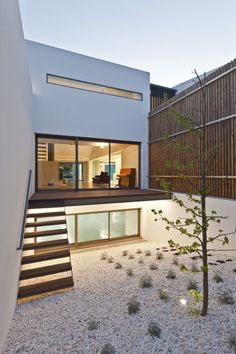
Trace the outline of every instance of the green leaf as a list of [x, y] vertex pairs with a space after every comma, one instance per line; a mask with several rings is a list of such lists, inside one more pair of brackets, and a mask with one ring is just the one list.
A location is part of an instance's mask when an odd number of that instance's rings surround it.
[[201, 270], [204, 272], [208, 272], [208, 266], [207, 265], [203, 265], [202, 267], [201, 265]]
[[229, 240], [227, 236], [225, 235], [223, 242], [223, 245], [228, 244], [229, 244]]
[[187, 272], [188, 270], [188, 268], [183, 264], [181, 264], [180, 267], [179, 267], [181, 272]]

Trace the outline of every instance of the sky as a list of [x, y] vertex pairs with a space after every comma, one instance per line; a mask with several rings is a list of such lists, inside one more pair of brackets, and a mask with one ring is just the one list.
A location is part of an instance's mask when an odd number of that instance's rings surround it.
[[25, 38], [68, 50], [150, 72], [152, 83], [170, 87], [191, 78], [194, 68], [200, 73], [209, 71], [230, 61], [236, 57], [236, 0], [118, 0], [19, 0]]

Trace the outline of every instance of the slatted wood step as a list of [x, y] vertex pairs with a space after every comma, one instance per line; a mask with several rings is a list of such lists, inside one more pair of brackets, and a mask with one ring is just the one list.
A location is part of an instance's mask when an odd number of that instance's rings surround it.
[[44, 293], [46, 292], [58, 290], [74, 286], [73, 280], [72, 276], [64, 278], [53, 280], [41, 283], [24, 286], [23, 286], [19, 288], [18, 297], [19, 298], [27, 297]]
[[26, 223], [26, 227], [37, 227], [46, 226], [61, 225], [66, 224], [66, 220], [54, 220], [50, 221], [46, 221], [34, 222]]
[[60, 273], [70, 271], [72, 270], [72, 267], [70, 262], [65, 262], [67, 263], [62, 263], [48, 266], [35, 268], [24, 270], [22, 270], [20, 276], [20, 280], [22, 280], [34, 278], [38, 277], [43, 276]]
[[24, 238], [40, 237], [51, 236], [59, 235], [63, 234], [67, 234], [67, 229], [57, 229], [53, 230], [42, 231], [32, 232], [26, 232], [24, 236]]
[[21, 264], [27, 264], [44, 261], [49, 260], [57, 259], [61, 258], [68, 257], [70, 256], [70, 252], [69, 249], [63, 249], [65, 250], [60, 250], [44, 253], [31, 255], [29, 256], [24, 256], [23, 255]]
[[37, 218], [50, 217], [65, 216], [65, 211], [57, 211], [59, 212], [55, 212], [39, 213], [41, 212], [37, 213], [29, 213], [27, 214], [27, 218]]
[[69, 246], [67, 237], [66, 239], [62, 239], [50, 241], [42, 242], [32, 243], [24, 244], [23, 249], [24, 251], [27, 250], [41, 249], [53, 247], [65, 246]]

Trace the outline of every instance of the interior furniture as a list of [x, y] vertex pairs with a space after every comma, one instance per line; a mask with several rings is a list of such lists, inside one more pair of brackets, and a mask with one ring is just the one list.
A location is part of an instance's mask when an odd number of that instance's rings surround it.
[[100, 175], [95, 175], [97, 176], [93, 177], [93, 184], [109, 184], [109, 176], [108, 172], [101, 172]]
[[136, 177], [136, 169], [134, 168], [123, 168], [120, 170], [120, 174], [117, 175], [118, 179], [118, 184], [117, 186], [121, 188], [130, 188], [135, 187]]

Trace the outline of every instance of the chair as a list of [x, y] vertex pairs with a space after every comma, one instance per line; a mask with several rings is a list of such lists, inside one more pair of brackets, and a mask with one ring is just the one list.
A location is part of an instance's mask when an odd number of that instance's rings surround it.
[[135, 187], [136, 177], [136, 169], [134, 168], [123, 168], [120, 170], [120, 174], [117, 175], [118, 179], [118, 184], [117, 186], [121, 188], [130, 188]]
[[108, 172], [101, 172], [100, 175], [95, 175], [97, 176], [93, 177], [93, 184], [109, 184], [109, 176]]

